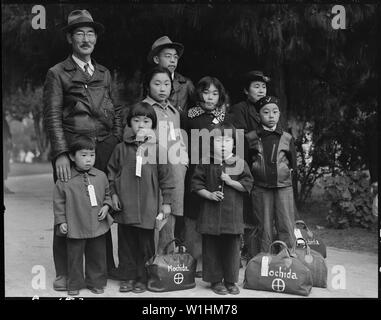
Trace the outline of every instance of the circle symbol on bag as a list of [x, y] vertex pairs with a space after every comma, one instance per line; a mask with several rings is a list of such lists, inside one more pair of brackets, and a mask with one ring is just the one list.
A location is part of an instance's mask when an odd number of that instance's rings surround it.
[[272, 281], [272, 288], [273, 290], [278, 292], [282, 292], [284, 291], [286, 286], [285, 287], [285, 282], [281, 279], [277, 278]]
[[182, 283], [184, 279], [184, 275], [181, 273], [176, 273], [174, 276], [174, 283], [179, 285], [180, 284]]

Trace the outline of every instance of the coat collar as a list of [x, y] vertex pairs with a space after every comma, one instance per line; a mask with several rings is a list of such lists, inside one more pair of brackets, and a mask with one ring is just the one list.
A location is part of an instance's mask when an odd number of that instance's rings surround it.
[[278, 123], [275, 130], [273, 131], [269, 131], [264, 129], [262, 125], [261, 124], [258, 128], [258, 135], [262, 136], [272, 134], [270, 133], [275, 133], [279, 135], [281, 135], [283, 134], [283, 130], [280, 124]]
[[212, 114], [219, 122], [223, 122], [225, 117], [226, 107], [225, 105], [220, 106], [209, 112], [205, 111], [201, 106], [200, 104], [197, 104], [197, 106], [193, 107], [188, 110], [188, 117], [192, 119], [200, 116], [203, 114], [208, 113]]
[[164, 107], [156, 101], [149, 96], [148, 96], [142, 101], [148, 103], [152, 106], [156, 106], [160, 108], [165, 110], [167, 108], [171, 110], [172, 112], [176, 114], [177, 110], [173, 107], [169, 101], [167, 101], [167, 103], [165, 107]]
[[[85, 76], [85, 74], [80, 67], [76, 64], [71, 55], [63, 62], [63, 67], [65, 71], [71, 72], [75, 72], [71, 80], [74, 82], [80, 82], [85, 83], [87, 82]], [[89, 83], [99, 81], [104, 79], [104, 73], [107, 69], [103, 66], [99, 64], [93, 59], [92, 58], [92, 63], [95, 69], [93, 75], [89, 81], [88, 80]]]
[[124, 137], [123, 141], [128, 144], [133, 144], [137, 146], [141, 145], [142, 144], [149, 144], [154, 143], [153, 139], [151, 139], [148, 137], [146, 137], [145, 141], [143, 143], [139, 141], [136, 141], [136, 135], [132, 135]]
[[[76, 177], [75, 176], [84, 174], [84, 173], [79, 171], [74, 167], [71, 168], [71, 173], [72, 177]], [[93, 166], [87, 173], [89, 174], [87, 175], [96, 176], [97, 174], [96, 170]]]
[[174, 74], [174, 82], [185, 83], [186, 83], [187, 79], [188, 78], [186, 78], [182, 75], [176, 72]]

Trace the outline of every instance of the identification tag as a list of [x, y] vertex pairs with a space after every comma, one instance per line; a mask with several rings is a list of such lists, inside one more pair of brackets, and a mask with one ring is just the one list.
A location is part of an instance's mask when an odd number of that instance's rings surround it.
[[262, 257], [261, 266], [261, 276], [266, 277], [268, 276], [269, 266], [269, 258], [268, 256], [264, 256]]
[[172, 140], [176, 140], [176, 135], [173, 123], [172, 121], [167, 122], [169, 123], [169, 131], [170, 139]]
[[97, 201], [95, 193], [95, 190], [93, 185], [89, 184], [88, 187], [89, 198], [90, 197], [91, 206], [97, 206]]
[[136, 158], [136, 176], [141, 177], [142, 163], [142, 157], [140, 153], [141, 152], [138, 152]]

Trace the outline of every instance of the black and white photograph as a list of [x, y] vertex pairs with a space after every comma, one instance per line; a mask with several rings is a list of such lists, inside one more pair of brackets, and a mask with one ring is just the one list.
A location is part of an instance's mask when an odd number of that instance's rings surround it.
[[[136, 311], [141, 317], [222, 314], [234, 316], [239, 313], [235, 300], [257, 300], [379, 298], [378, 148], [378, 107], [380, 100], [380, 5], [376, 3], [345, 2], [340, 4], [323, 2], [175, 1], [165, 3], [137, 1], [109, 1], [85, 2], [63, 1], [19, 2], [2, 0], [2, 77], [4, 298], [25, 300], [148, 299]], [[181, 298], [184, 307], [159, 307], [161, 299]], [[213, 299], [213, 305], [193, 304], [194, 299]]]

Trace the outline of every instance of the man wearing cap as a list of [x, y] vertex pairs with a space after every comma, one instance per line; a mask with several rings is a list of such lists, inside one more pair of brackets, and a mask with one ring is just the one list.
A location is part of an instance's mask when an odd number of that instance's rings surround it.
[[170, 103], [180, 112], [180, 116], [186, 114], [188, 108], [191, 101], [191, 97], [194, 90], [194, 86], [191, 80], [176, 72], [175, 71], [177, 67], [179, 59], [180, 59], [184, 51], [184, 47], [181, 43], [173, 42], [166, 35], [156, 40], [153, 44], [147, 58], [149, 63], [159, 65], [166, 68], [171, 72], [173, 83], [173, 89], [169, 99]]
[[[96, 143], [96, 154], [95, 167], [105, 172], [110, 155], [117, 143], [121, 140], [122, 130], [120, 116], [120, 107], [114, 104], [111, 89], [111, 76], [108, 69], [94, 61], [91, 56], [97, 41], [98, 35], [104, 31], [103, 25], [94, 21], [88, 10], [75, 10], [68, 15], [68, 24], [62, 30], [65, 34], [68, 42], [72, 47], [72, 53], [68, 58], [49, 69], [45, 80], [43, 97], [44, 107], [44, 122], [50, 138], [54, 180], [68, 181], [71, 177], [70, 162], [68, 155], [68, 146], [79, 135], [86, 135], [95, 139]], [[53, 252], [56, 274], [56, 278], [53, 286], [56, 291], [66, 291], [67, 266], [66, 243], [65, 238], [57, 235], [57, 226], [54, 227]], [[107, 262], [108, 274], [115, 273], [115, 265], [113, 257], [111, 233], [106, 234], [107, 242]]]

